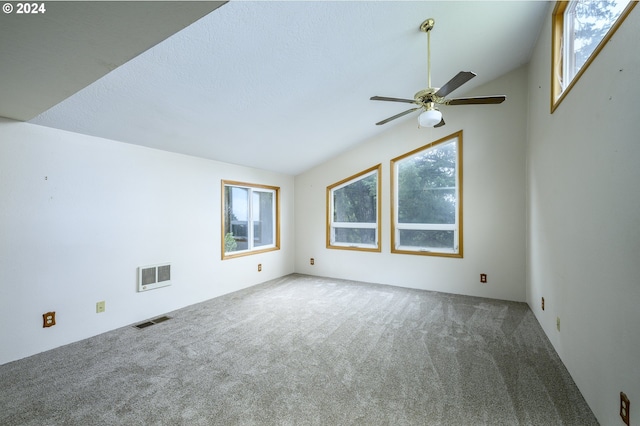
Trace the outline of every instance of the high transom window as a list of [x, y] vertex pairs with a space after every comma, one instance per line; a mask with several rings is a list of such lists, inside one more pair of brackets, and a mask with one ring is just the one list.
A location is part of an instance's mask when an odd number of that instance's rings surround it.
[[333, 248], [372, 251], [381, 251], [379, 238], [380, 230], [379, 212], [380, 208], [380, 176], [381, 164], [373, 167], [327, 187], [327, 248]]
[[575, 83], [602, 49], [613, 34], [622, 23], [637, 1], [623, 0], [572, 0], [557, 2], [552, 15], [552, 88], [551, 111], [553, 112]]
[[223, 206], [222, 243], [222, 259], [233, 257], [279, 249], [279, 188], [270, 186], [228, 181], [222, 181]]
[[392, 253], [417, 254], [454, 257], [462, 257], [462, 130], [451, 135], [391, 160], [392, 172], [392, 214], [393, 220], [392, 243]]

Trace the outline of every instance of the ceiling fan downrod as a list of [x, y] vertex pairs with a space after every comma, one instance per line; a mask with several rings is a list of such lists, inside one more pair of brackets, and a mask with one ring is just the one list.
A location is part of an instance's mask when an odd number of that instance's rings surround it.
[[428, 83], [427, 87], [431, 88], [431, 77], [430, 54], [430, 33], [434, 26], [435, 22], [433, 18], [429, 18], [423, 22], [420, 26], [420, 31], [428, 33], [427, 34], [427, 75]]

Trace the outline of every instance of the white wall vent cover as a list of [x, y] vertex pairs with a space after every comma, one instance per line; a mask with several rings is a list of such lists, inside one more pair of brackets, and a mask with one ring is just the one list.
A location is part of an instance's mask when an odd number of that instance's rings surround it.
[[140, 292], [154, 289], [171, 285], [171, 265], [167, 263], [163, 264], [151, 265], [138, 267], [138, 292]]

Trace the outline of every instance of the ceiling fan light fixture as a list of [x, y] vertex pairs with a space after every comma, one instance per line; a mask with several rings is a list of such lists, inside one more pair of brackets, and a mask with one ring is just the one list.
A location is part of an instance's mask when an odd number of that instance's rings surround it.
[[442, 114], [438, 109], [432, 108], [434, 109], [428, 109], [423, 112], [419, 115], [419, 125], [422, 127], [433, 127], [442, 121]]

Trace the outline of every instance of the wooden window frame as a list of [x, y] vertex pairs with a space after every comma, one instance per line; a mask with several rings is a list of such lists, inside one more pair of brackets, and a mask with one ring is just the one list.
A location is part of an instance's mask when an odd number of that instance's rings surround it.
[[[464, 251], [463, 248], [463, 131], [461, 130], [397, 157], [391, 160], [391, 253], [457, 258], [463, 258]], [[401, 161], [416, 154], [427, 150], [441, 144], [446, 143], [457, 138], [457, 157], [456, 161], [457, 177], [457, 194], [456, 207], [457, 211], [456, 218], [456, 231], [458, 235], [458, 248], [457, 252], [436, 251], [419, 248], [415, 248], [409, 249], [403, 246], [397, 246], [396, 241], [400, 238], [396, 236], [398, 232], [397, 207], [398, 202], [396, 192], [396, 187], [397, 175], [396, 164]], [[431, 225], [433, 230], [437, 230], [438, 225]], [[403, 226], [407, 229], [415, 226]]]
[[[278, 250], [280, 249], [280, 187], [266, 185], [249, 183], [229, 180], [221, 180], [221, 214], [221, 254], [222, 260], [257, 254]], [[265, 189], [274, 192], [275, 197], [274, 204], [275, 215], [274, 222], [275, 229], [274, 236], [274, 243], [264, 247], [249, 249], [225, 254], [225, 213], [226, 209], [225, 190], [226, 186], [234, 187], [238, 187], [254, 189]]]
[[564, 19], [567, 8], [575, 0], [562, 0], [556, 2], [552, 14], [552, 38], [551, 79], [551, 99], [550, 112], [553, 113], [576, 84], [617, 30], [638, 2], [637, 0], [633, 0], [628, 4], [583, 65], [563, 91], [561, 81], [563, 73], [563, 64], [564, 60], [562, 44], [565, 24]]
[[[381, 252], [381, 201], [382, 163], [348, 177], [327, 187], [326, 192], [326, 248], [344, 250], [351, 250], [371, 252]], [[377, 173], [377, 182], [376, 187], [377, 191], [376, 210], [376, 221], [374, 229], [376, 230], [376, 242], [374, 248], [368, 245], [360, 244], [333, 243], [331, 238], [333, 226], [333, 205], [332, 194], [334, 190], [356, 181], [374, 172]]]

